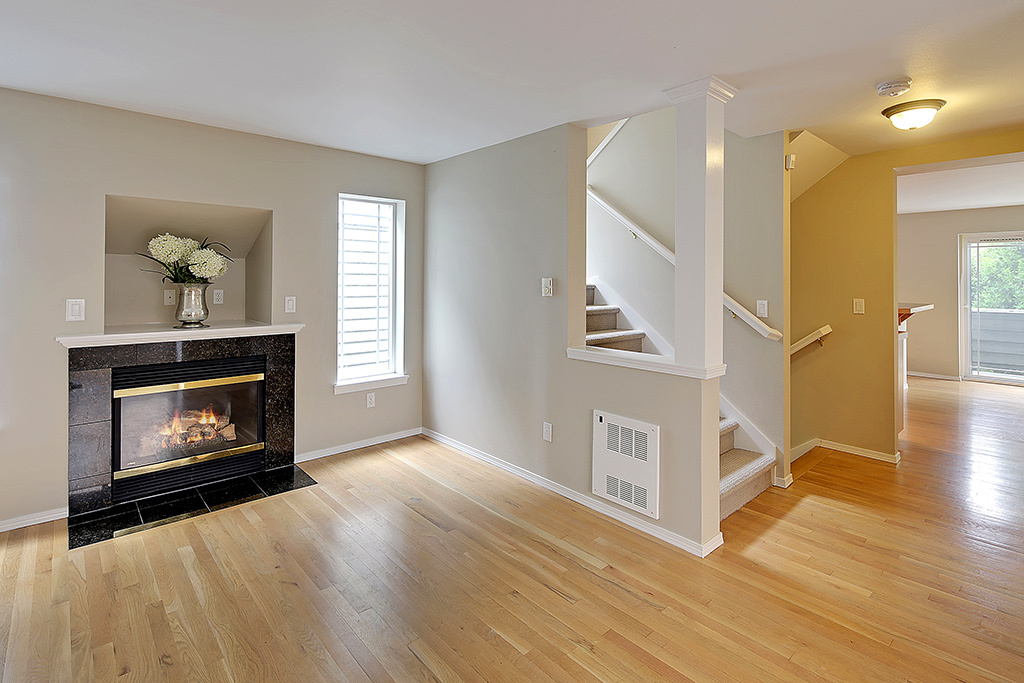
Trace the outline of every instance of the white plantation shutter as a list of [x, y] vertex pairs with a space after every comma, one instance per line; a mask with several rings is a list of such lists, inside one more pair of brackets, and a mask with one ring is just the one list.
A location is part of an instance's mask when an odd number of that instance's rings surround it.
[[338, 313], [338, 382], [387, 374], [396, 372], [395, 336], [395, 286], [396, 204], [392, 202], [366, 199], [355, 199], [342, 195], [339, 200]]

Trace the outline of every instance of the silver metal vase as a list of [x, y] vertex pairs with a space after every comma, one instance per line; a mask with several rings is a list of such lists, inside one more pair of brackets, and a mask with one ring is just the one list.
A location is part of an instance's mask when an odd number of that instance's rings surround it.
[[175, 329], [201, 328], [210, 326], [202, 322], [210, 316], [206, 301], [206, 293], [209, 283], [176, 283], [178, 290], [178, 301], [174, 317], [182, 324], [175, 326]]

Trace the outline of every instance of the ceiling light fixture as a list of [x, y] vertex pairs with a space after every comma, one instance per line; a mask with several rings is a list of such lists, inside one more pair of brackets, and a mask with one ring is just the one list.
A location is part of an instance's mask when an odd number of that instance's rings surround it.
[[929, 124], [935, 117], [939, 110], [946, 102], [940, 99], [927, 99], [901, 103], [884, 109], [881, 113], [888, 118], [895, 127], [902, 130], [915, 130]]

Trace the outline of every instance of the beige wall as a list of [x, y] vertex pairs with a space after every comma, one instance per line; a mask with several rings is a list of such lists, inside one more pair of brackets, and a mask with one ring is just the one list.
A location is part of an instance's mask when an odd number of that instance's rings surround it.
[[674, 252], [675, 237], [676, 107], [668, 107], [631, 118], [587, 169], [587, 181], [598, 193], [668, 248]]
[[[827, 322], [835, 330], [823, 347], [813, 344], [792, 357], [791, 373], [792, 391], [793, 445], [799, 445], [814, 437], [892, 455], [896, 452], [896, 393], [895, 178], [893, 169], [897, 167], [1014, 152], [1024, 151], [1024, 129], [853, 157], [845, 161], [792, 203], [792, 332], [796, 340]], [[866, 315], [852, 315], [852, 298], [865, 298]]]
[[[424, 357], [425, 363], [424, 426], [586, 495], [591, 491], [592, 410], [599, 409], [662, 426], [662, 515], [657, 524], [698, 543], [702, 542], [700, 522], [700, 414], [703, 384], [717, 388], [717, 381], [708, 382], [566, 359], [567, 339], [583, 343], [585, 220], [585, 131], [573, 126], [561, 126], [427, 166], [427, 190]], [[538, 281], [547, 275], [555, 279], [554, 297], [541, 298]], [[553, 424], [553, 443], [541, 439], [543, 420]]]
[[[776, 329], [784, 331], [786, 312], [785, 280], [789, 257], [784, 247], [789, 227], [786, 218], [786, 172], [783, 166], [786, 137], [784, 131], [745, 139], [727, 130], [725, 144], [725, 176], [724, 291], [754, 313], [757, 299], [769, 300], [769, 316], [764, 322]], [[785, 451], [784, 387], [789, 340], [769, 341], [742, 321], [726, 314], [724, 324], [724, 359], [729, 369], [721, 380], [721, 393], [781, 450]]]
[[[143, 272], [141, 268], [149, 268], [149, 262], [137, 255], [105, 254], [104, 303], [105, 325], [124, 325], [159, 322], [172, 326], [177, 324], [174, 314], [176, 307], [163, 304], [163, 293], [165, 289], [176, 290], [176, 285], [162, 281], [160, 276], [149, 272]], [[207, 301], [211, 320], [240, 320], [246, 318], [246, 258], [235, 258], [224, 275], [214, 280], [207, 290]], [[224, 291], [224, 304], [213, 305], [213, 292], [216, 288]]]
[[899, 301], [933, 303], [936, 309], [914, 315], [908, 322], [908, 371], [955, 377], [959, 377], [959, 234], [1016, 231], [1024, 230], [1024, 205], [969, 210], [906, 214], [898, 216], [898, 297]]
[[[296, 452], [300, 454], [421, 426], [422, 239], [424, 170], [421, 166], [7, 90], [0, 90], [0, 292], [0, 377], [0, 521], [53, 510], [67, 505], [67, 352], [54, 337], [104, 331], [104, 210], [106, 194], [265, 208], [273, 211], [272, 272], [273, 323], [300, 322], [307, 326], [296, 336]], [[409, 385], [376, 390], [376, 408], [368, 411], [362, 394], [333, 395], [336, 366], [336, 236], [338, 191], [407, 199], [407, 307], [406, 342]], [[64, 298], [86, 298], [87, 322], [64, 322]], [[283, 313], [284, 294], [298, 296], [298, 313]]]

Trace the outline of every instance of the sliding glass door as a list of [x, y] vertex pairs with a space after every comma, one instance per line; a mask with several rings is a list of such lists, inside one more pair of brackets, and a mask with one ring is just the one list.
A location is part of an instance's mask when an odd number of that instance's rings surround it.
[[970, 379], [1024, 383], [1024, 232], [961, 235], [962, 268], [961, 295], [961, 376]]

